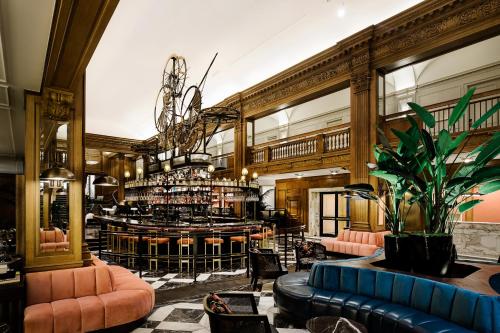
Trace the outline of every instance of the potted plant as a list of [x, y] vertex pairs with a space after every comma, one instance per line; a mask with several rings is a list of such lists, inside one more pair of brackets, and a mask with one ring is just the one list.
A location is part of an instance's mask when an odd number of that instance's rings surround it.
[[[448, 119], [446, 128], [441, 129], [435, 138], [424, 128], [420, 128], [415, 118], [407, 116], [410, 127], [406, 132], [390, 129], [400, 141], [396, 149], [390, 146], [385, 135], [381, 135], [382, 146], [376, 147], [390, 162], [378, 166], [378, 170], [370, 172], [374, 176], [387, 180], [402, 176], [410, 185], [406, 190], [411, 196], [409, 203], [417, 203], [423, 213], [424, 231], [410, 235], [414, 248], [413, 265], [414, 270], [437, 275], [445, 275], [450, 265], [454, 262], [453, 230], [458, 218], [457, 213], [464, 213], [482, 201], [465, 195], [478, 186], [480, 194], [491, 193], [500, 189], [500, 168], [486, 165], [500, 153], [500, 137], [499, 132], [494, 133], [484, 142], [466, 155], [457, 167], [446, 167], [457, 162], [469, 140], [472, 133], [464, 130], [454, 137], [452, 131], [455, 125], [465, 114], [475, 89], [473, 88], [459, 100]], [[408, 104], [427, 128], [435, 128], [436, 120], [432, 114], [423, 107], [415, 103]], [[469, 126], [473, 131], [477, 130], [481, 125], [500, 109], [499, 102]], [[389, 182], [388, 185], [394, 187], [393, 183]]]

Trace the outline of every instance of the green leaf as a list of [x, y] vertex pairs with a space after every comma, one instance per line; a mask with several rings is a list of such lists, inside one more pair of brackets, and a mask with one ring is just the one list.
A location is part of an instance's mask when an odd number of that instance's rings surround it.
[[468, 135], [470, 133], [467, 131], [465, 131], [459, 135], [453, 140], [451, 142], [446, 153], [446, 156], [448, 156], [454, 152], [460, 145], [463, 141]]
[[418, 116], [424, 123], [424, 124], [430, 128], [433, 128], [435, 125], [435, 120], [434, 116], [423, 107], [415, 103], [411, 102], [407, 103], [411, 108]]
[[427, 152], [429, 160], [433, 160], [436, 155], [436, 151], [432, 137], [428, 131], [424, 129], [421, 132], [422, 136], [422, 140]]
[[404, 132], [400, 131], [396, 129], [391, 129], [392, 132], [400, 139], [403, 144], [403, 147], [407, 149], [408, 154], [411, 155], [415, 153], [417, 149], [417, 144], [411, 136]]
[[379, 139], [379, 140], [383, 146], [384, 147], [387, 149], [392, 149], [392, 147], [384, 132], [381, 128], [377, 127], [377, 132]]
[[481, 151], [476, 158], [474, 164], [479, 165], [484, 165], [497, 156], [500, 152], [500, 136], [491, 139], [487, 142]]
[[494, 114], [500, 110], [500, 102], [497, 102], [494, 106], [477, 120], [472, 124], [471, 128], [476, 129], [479, 127], [488, 119]]
[[496, 179], [500, 179], [500, 166], [493, 166], [491, 167], [483, 167], [476, 171], [471, 175], [471, 178], [478, 184], [483, 182], [492, 180]]
[[459, 185], [462, 185], [468, 181], [472, 180], [471, 179], [470, 177], [456, 177], [452, 179], [446, 184], [446, 188], [449, 189]]
[[474, 199], [461, 204], [458, 207], [459, 212], [462, 213], [463, 213], [469, 210], [475, 206], [476, 205], [482, 202], [484, 200]]
[[371, 171], [369, 174], [376, 177], [383, 179], [394, 185], [399, 182], [399, 177], [396, 175], [387, 173], [387, 172], [379, 170], [374, 170], [376, 171]]
[[494, 180], [483, 185], [479, 188], [479, 192], [482, 194], [487, 194], [495, 192], [499, 190], [500, 190], [500, 180]]
[[450, 128], [462, 117], [465, 112], [474, 93], [476, 89], [477, 88], [473, 87], [462, 97], [454, 108], [448, 120], [448, 127]]
[[444, 129], [439, 132], [438, 136], [437, 145], [437, 151], [442, 155], [444, 155], [448, 150], [452, 143], [452, 139], [450, 133], [446, 130]]

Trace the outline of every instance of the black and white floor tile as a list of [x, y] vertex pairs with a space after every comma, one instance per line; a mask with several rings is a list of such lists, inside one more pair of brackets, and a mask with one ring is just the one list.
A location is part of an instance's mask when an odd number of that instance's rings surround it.
[[[202, 299], [191, 299], [193, 300], [181, 301], [159, 307], [150, 315], [145, 323], [141, 327], [134, 330], [133, 333], [181, 333], [185, 332], [202, 333], [210, 333], [210, 328], [208, 316], [204, 313]], [[308, 332], [307, 330], [298, 328], [293, 328], [283, 320], [279, 319], [278, 309], [274, 306], [274, 302], [271, 291], [265, 291], [261, 292], [253, 292], [258, 306], [258, 310], [260, 314], [267, 314], [270, 323], [275, 326], [280, 333], [299, 333]]]
[[[165, 272], [161, 270], [155, 271], [142, 271], [142, 275], [138, 270], [132, 269], [128, 269], [137, 276], [141, 275], [142, 279], [147, 282], [156, 290], [160, 290], [171, 289], [195, 283], [194, 277], [192, 272], [188, 273], [184, 272]], [[224, 278], [239, 276], [243, 277], [246, 276], [247, 270], [246, 268], [239, 268], [241, 269], [215, 271], [211, 272], [202, 272], [196, 274], [196, 282], [200, 283], [224, 280]], [[108, 264], [112, 265], [115, 264], [111, 261], [103, 258], [102, 261]]]

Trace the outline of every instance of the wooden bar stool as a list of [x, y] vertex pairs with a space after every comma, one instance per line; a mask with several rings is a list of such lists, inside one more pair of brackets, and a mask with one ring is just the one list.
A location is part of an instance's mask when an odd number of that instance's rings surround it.
[[[212, 247], [212, 269], [214, 272], [215, 268], [215, 262], [218, 262], [218, 266], [219, 270], [222, 270], [222, 261], [221, 257], [222, 251], [221, 252], [222, 245], [225, 241], [220, 237], [221, 232], [212, 230], [212, 237], [207, 237], [204, 239], [205, 247], [205, 273], [207, 270], [207, 245], [211, 245]], [[215, 251], [215, 248], [217, 248], [217, 253]], [[215, 257], [216, 253], [217, 254], [217, 258]]]
[[251, 241], [256, 242], [257, 242], [259, 248], [264, 248], [262, 247], [268, 246], [268, 235], [269, 228], [267, 227], [262, 227], [260, 233], [256, 233], [251, 235], [250, 236]]
[[[187, 231], [181, 231], [180, 233], [180, 237], [177, 241], [178, 247], [179, 253], [178, 251], [179, 259], [179, 271], [181, 274], [182, 270], [182, 264], [187, 263], [187, 271], [189, 274], [190, 268], [190, 260], [191, 252], [190, 247], [193, 245], [194, 241], [192, 237], [189, 237], [189, 232]], [[184, 249], [187, 251], [186, 255], [185, 257]]]
[[148, 247], [148, 253], [150, 257], [149, 260], [149, 268], [152, 272], [152, 263], [155, 262], [155, 271], [159, 270], [158, 269], [158, 261], [159, 245], [166, 244], [167, 246], [167, 266], [169, 270], [170, 264], [170, 237], [158, 237], [158, 232], [155, 230], [150, 230], [151, 236], [147, 237]]
[[[244, 255], [246, 252], [247, 242], [247, 238], [246, 234], [249, 233], [249, 229], [244, 231], [245, 234], [240, 236], [231, 236], [230, 239], [230, 267], [232, 271], [233, 263], [233, 255], [237, 254], [235, 255], [241, 256], [241, 267], [246, 267], [246, 255]], [[240, 244], [240, 252], [236, 252], [236, 254], [233, 250], [233, 244], [234, 244], [236, 243]]]
[[127, 237], [128, 245], [128, 255], [129, 253], [128, 262], [128, 266], [131, 267], [135, 266], [135, 259], [134, 255], [138, 254], [137, 253], [137, 249], [139, 238], [138, 236], [129, 236]]

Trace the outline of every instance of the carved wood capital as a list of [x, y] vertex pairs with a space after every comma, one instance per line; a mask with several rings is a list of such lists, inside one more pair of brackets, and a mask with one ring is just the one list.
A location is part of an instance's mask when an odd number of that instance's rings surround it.
[[363, 71], [359, 72], [355, 72], [351, 74], [351, 89], [354, 94], [369, 90], [370, 84], [370, 79], [371, 79], [369, 71]]
[[74, 108], [74, 97], [73, 93], [66, 91], [49, 88], [45, 88], [43, 92], [41, 102], [42, 113], [42, 117], [52, 120], [65, 122], [69, 121], [71, 112]]

